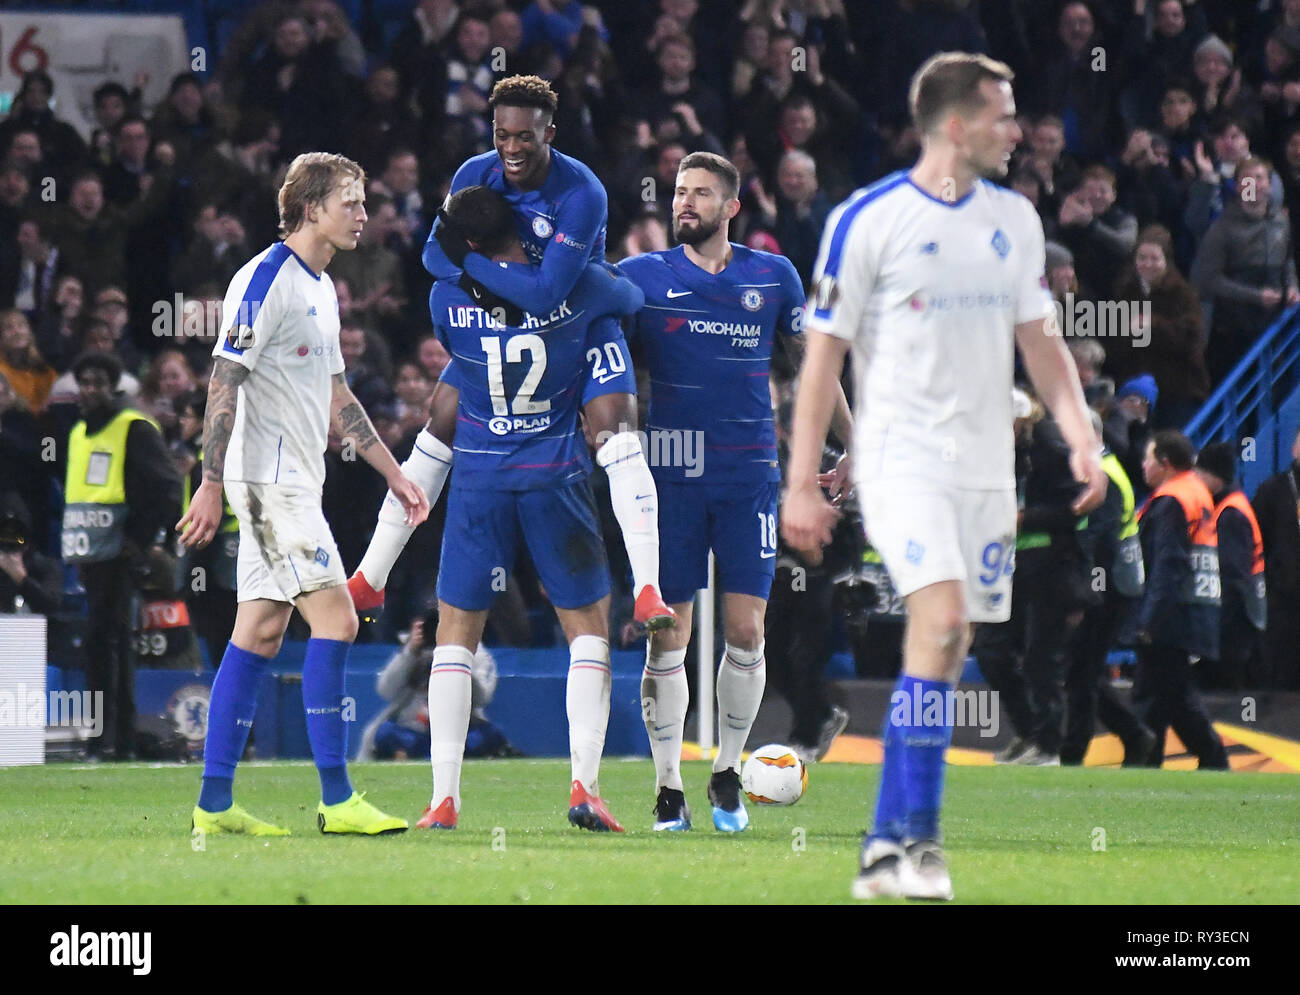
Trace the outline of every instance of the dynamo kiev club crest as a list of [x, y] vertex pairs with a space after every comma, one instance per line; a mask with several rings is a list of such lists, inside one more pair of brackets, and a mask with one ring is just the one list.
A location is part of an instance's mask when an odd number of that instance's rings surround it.
[[742, 294], [741, 303], [748, 311], [755, 312], [761, 309], [765, 303], [765, 299], [762, 293], [756, 289], [748, 289]]

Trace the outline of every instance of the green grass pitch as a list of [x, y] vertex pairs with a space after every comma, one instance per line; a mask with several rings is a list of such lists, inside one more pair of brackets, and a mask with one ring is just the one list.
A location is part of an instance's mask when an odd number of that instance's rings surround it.
[[[685, 834], [652, 833], [651, 762], [607, 760], [601, 771], [602, 794], [629, 832], [593, 835], [567, 825], [568, 763], [560, 760], [498, 760], [467, 763], [461, 824], [457, 832], [412, 832], [381, 838], [322, 837], [315, 826], [316, 775], [305, 762], [241, 766], [235, 797], [255, 814], [291, 828], [289, 839], [209, 837], [202, 851], [192, 848], [188, 821], [201, 776], [199, 767], [53, 766], [0, 770], [0, 900], [9, 903], [840, 903], [847, 902], [860, 840], [880, 768], [824, 764], [811, 768], [808, 793], [796, 807], [751, 806], [751, 830], [736, 837], [714, 832], [704, 791], [708, 770], [702, 762], [683, 765], [696, 828]], [[973, 903], [1294, 903], [1300, 895], [1300, 776], [1123, 770], [950, 767], [946, 793], [945, 830], [957, 901]], [[427, 764], [353, 765], [353, 780], [380, 808], [415, 821], [428, 798]]]

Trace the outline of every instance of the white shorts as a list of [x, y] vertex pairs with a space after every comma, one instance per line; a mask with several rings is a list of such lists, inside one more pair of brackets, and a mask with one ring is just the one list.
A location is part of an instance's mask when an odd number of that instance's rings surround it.
[[321, 497], [318, 492], [294, 486], [226, 481], [224, 486], [228, 501], [239, 521], [240, 530], [237, 566], [237, 601], [264, 599], [292, 603], [299, 595], [347, 583], [340, 555], [321, 507]]
[[881, 556], [899, 595], [904, 596], [934, 583], [956, 580], [965, 583], [967, 616], [971, 622], [1006, 622], [1010, 617], [1017, 507], [1015, 490], [971, 490], [941, 489], [916, 481], [876, 481], [858, 490], [868, 539]]

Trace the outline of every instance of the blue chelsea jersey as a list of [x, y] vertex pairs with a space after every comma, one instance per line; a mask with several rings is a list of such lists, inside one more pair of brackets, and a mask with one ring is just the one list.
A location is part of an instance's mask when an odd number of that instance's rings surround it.
[[[510, 203], [516, 219], [518, 234], [532, 265], [512, 263], [502, 266], [475, 252], [466, 258], [465, 271], [496, 293], [535, 313], [549, 313], [568, 295], [587, 263], [604, 261], [608, 212], [606, 191], [591, 170], [576, 159], [552, 150], [548, 178], [538, 190], [521, 191], [506, 182], [498, 154], [493, 151], [470, 158], [457, 170], [450, 187], [451, 194], [472, 185], [483, 185], [500, 193]], [[436, 279], [451, 278], [458, 271], [442, 251], [431, 231], [423, 253], [424, 266]]]
[[464, 489], [527, 490], [564, 486], [584, 479], [592, 469], [586, 441], [579, 427], [578, 415], [590, 369], [587, 353], [589, 341], [619, 336], [618, 318], [636, 311], [644, 299], [639, 290], [608, 267], [592, 265], [583, 272], [570, 295], [552, 311], [542, 315], [527, 314], [519, 327], [500, 325], [453, 281], [439, 281], [430, 298], [435, 327], [446, 343], [459, 369], [460, 391], [451, 486]]
[[636, 317], [632, 336], [641, 342], [651, 384], [651, 397], [646, 430], [652, 453], [670, 452], [677, 443], [672, 433], [695, 432], [693, 445], [702, 442], [703, 465], [699, 468], [671, 465], [674, 460], [651, 459], [656, 478], [707, 483], [771, 481], [780, 479], [769, 385], [770, 362], [775, 334], [801, 334], [805, 299], [802, 284], [792, 264], [785, 257], [732, 244], [732, 259], [722, 272], [712, 275], [689, 260], [683, 247], [632, 257], [617, 267], [645, 292], [646, 304]]

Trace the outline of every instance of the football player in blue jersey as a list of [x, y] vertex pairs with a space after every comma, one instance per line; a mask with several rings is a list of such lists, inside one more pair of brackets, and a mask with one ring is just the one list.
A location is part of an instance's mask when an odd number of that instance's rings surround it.
[[[556, 97], [548, 83], [535, 76], [513, 76], [497, 83], [491, 97], [495, 150], [469, 159], [456, 171], [450, 193], [481, 184], [503, 196], [514, 211], [514, 222], [526, 256], [517, 262], [498, 262], [471, 248], [443, 209], [430, 234], [423, 256], [424, 265], [437, 280], [464, 277], [462, 284], [479, 304], [502, 319], [517, 323], [520, 310], [534, 316], [548, 315], [566, 299], [589, 264], [604, 262], [608, 199], [599, 180], [584, 164], [551, 148]], [[594, 395], [584, 402], [584, 415], [594, 438], [606, 440], [595, 455], [609, 477], [611, 502], [631, 564], [636, 595], [634, 618], [651, 630], [672, 625], [674, 620], [660, 593], [656, 490], [637, 436], [634, 391]], [[424, 486], [430, 502], [436, 502], [452, 463], [460, 371], [453, 359], [436, 386], [430, 402], [430, 421], [416, 442], [405, 469]], [[349, 585], [356, 606], [363, 611], [382, 605], [387, 576], [410, 535], [399, 504], [391, 496], [385, 500], [369, 547]], [[598, 378], [617, 371], [592, 368]], [[600, 367], [600, 354], [592, 362]]]
[[[499, 580], [511, 571], [518, 540], [526, 544], [571, 648], [566, 694], [572, 764], [569, 821], [592, 831], [623, 831], [598, 794], [597, 778], [608, 718], [611, 686], [608, 634], [609, 572], [588, 476], [592, 467], [578, 419], [579, 407], [598, 392], [633, 392], [636, 385], [618, 317], [635, 312], [645, 300], [638, 288], [602, 264], [586, 265], [570, 293], [545, 314], [506, 324], [479, 305], [457, 280], [439, 280], [430, 298], [434, 324], [461, 370], [455, 445], [457, 472], [451, 481], [438, 587], [440, 617], [429, 685], [429, 714], [434, 792], [419, 827], [454, 829], [460, 809], [460, 771], [471, 708], [471, 666]], [[525, 265], [528, 257], [515, 229], [515, 217], [505, 197], [478, 184], [453, 193], [445, 209], [448, 218], [486, 258]]]
[[[708, 551], [715, 552], [723, 598], [726, 649], [718, 670], [719, 747], [708, 789], [715, 828], [726, 833], [745, 830], [749, 819], [740, 797], [739, 759], [762, 699], [765, 684], [764, 617], [777, 555], [777, 506], [780, 481], [769, 379], [772, 350], [777, 337], [797, 362], [805, 296], [793, 264], [783, 257], [728, 242], [729, 223], [739, 210], [737, 169], [728, 160], [700, 151], [681, 160], [672, 204], [677, 248], [626, 259], [618, 266], [647, 296], [635, 322], [634, 338], [641, 341], [652, 390], [646, 436], [661, 503], [659, 529], [666, 556], [661, 571], [662, 593], [680, 621], [676, 627], [651, 634], [642, 684], [643, 713], [656, 768], [656, 830], [687, 830], [691, 825], [679, 765], [688, 695], [684, 661], [691, 628], [692, 597], [707, 583]], [[841, 390], [835, 431], [846, 445], [852, 422]]]

